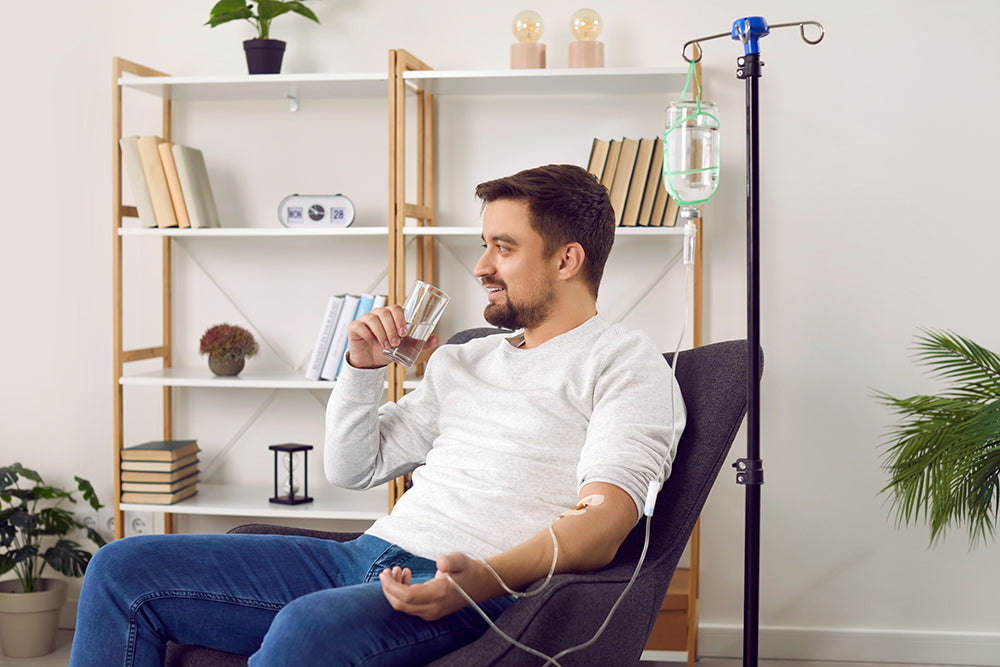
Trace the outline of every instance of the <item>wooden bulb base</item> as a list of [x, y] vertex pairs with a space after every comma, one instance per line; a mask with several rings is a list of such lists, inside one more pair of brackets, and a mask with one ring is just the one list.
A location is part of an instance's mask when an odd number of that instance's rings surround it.
[[511, 45], [511, 69], [533, 69], [546, 67], [546, 55], [545, 44], [539, 43], [516, 43]]
[[600, 41], [585, 41], [580, 40], [569, 43], [569, 67], [573, 68], [604, 67], [604, 43]]

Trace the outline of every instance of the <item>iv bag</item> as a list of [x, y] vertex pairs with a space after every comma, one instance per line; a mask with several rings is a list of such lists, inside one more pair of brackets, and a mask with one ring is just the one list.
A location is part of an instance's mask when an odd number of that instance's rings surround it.
[[699, 101], [674, 101], [667, 107], [664, 140], [663, 176], [667, 189], [681, 206], [696, 206], [709, 200], [717, 188], [720, 165], [720, 124], [717, 117], [718, 111], [716, 105]]

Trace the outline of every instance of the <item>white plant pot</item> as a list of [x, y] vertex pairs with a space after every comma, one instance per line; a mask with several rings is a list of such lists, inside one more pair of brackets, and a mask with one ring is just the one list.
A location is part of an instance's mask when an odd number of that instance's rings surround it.
[[5, 656], [12, 658], [24, 658], [45, 655], [54, 651], [60, 613], [67, 597], [68, 586], [65, 581], [53, 579], [41, 579], [39, 592], [23, 593], [19, 580], [0, 581], [0, 645]]

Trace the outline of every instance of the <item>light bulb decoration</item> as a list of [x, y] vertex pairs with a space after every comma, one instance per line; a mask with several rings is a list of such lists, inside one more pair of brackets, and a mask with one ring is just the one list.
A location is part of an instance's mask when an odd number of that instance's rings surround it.
[[569, 44], [569, 67], [604, 67], [604, 43], [596, 40], [603, 28], [603, 21], [599, 14], [592, 9], [586, 8], [575, 11], [570, 20], [570, 28], [577, 40]]
[[531, 10], [525, 10], [515, 16], [512, 23], [512, 30], [519, 43], [511, 44], [511, 69], [526, 69], [545, 68], [546, 64], [545, 51], [545, 45], [539, 42], [544, 30], [544, 22], [540, 14]]

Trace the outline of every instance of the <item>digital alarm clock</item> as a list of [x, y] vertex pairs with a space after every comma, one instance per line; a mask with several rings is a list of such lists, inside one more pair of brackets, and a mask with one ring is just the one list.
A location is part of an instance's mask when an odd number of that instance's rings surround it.
[[285, 228], [346, 227], [351, 225], [355, 217], [355, 207], [349, 198], [341, 194], [331, 195], [302, 195], [294, 194], [286, 197], [280, 202], [278, 209], [279, 220]]

